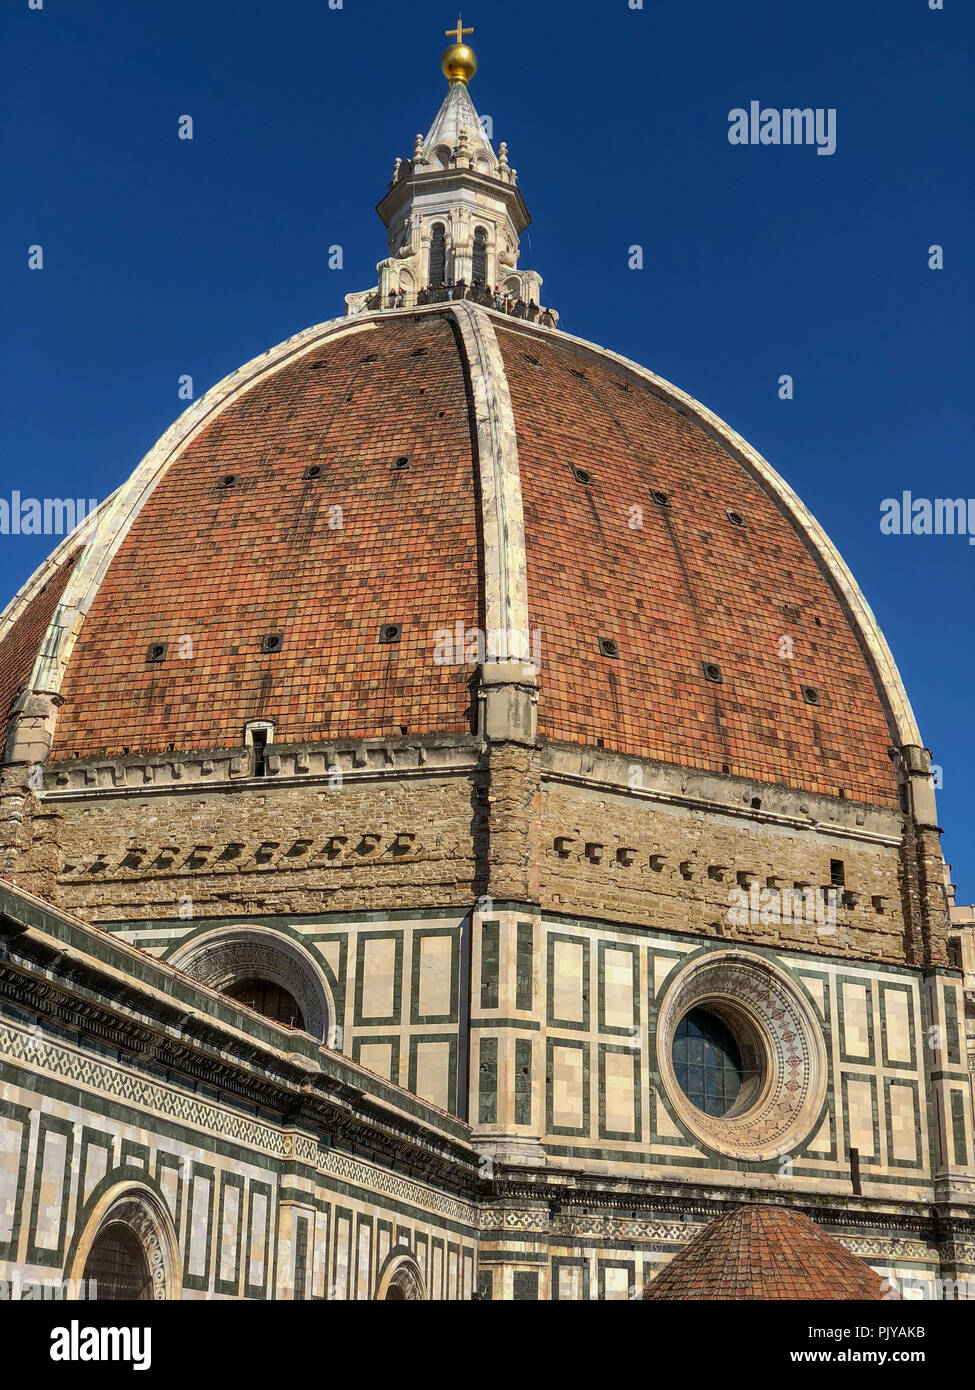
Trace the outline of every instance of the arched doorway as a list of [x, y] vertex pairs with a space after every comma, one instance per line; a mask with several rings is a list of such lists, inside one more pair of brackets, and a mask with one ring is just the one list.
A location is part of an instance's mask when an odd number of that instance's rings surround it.
[[142, 1244], [133, 1231], [119, 1221], [101, 1227], [92, 1243], [83, 1271], [83, 1278], [86, 1290], [95, 1290], [90, 1296], [102, 1301], [120, 1300], [129, 1301], [144, 1301], [152, 1299], [152, 1282], [147, 1259]]
[[376, 1296], [378, 1301], [424, 1301], [427, 1297], [421, 1271], [413, 1256], [409, 1252], [398, 1253], [394, 1251], [388, 1257], [379, 1279]]
[[70, 1279], [83, 1282], [84, 1298], [101, 1301], [144, 1301], [181, 1298], [182, 1276], [177, 1239], [173, 1222], [162, 1198], [148, 1186], [140, 1183], [124, 1183], [110, 1189], [96, 1204], [79, 1239], [70, 1263]]
[[285, 987], [267, 979], [253, 977], [228, 986], [223, 992], [229, 997], [235, 999], [274, 1021], [304, 1030], [305, 1024], [301, 1009], [294, 997]]

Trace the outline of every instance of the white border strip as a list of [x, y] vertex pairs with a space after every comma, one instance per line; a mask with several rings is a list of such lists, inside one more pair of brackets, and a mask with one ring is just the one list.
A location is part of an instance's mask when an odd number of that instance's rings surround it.
[[535, 684], [528, 611], [527, 568], [523, 505], [514, 414], [501, 351], [489, 316], [463, 300], [447, 305], [460, 332], [468, 362], [473, 392], [482, 516], [485, 615], [489, 663], [525, 662], [523, 684]]
[[46, 558], [0, 613], [0, 643], [15, 624], [29, 604], [48, 584], [78, 545], [83, 537], [89, 542], [117, 493], [117, 488], [97, 506], [94, 512], [83, 518]]

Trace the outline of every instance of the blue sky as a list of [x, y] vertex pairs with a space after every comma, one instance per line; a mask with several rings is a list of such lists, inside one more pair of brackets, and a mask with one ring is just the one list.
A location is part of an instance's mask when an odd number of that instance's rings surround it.
[[[471, 94], [508, 146], [533, 218], [521, 264], [538, 268], [566, 329], [635, 358], [705, 402], [756, 446], [798, 491], [845, 555], [884, 629], [945, 782], [939, 802], [960, 902], [975, 901], [972, 583], [975, 551], [962, 536], [881, 536], [880, 503], [886, 496], [975, 497], [972, 458], [973, 19], [960, 0], [932, 12], [927, 0], [738, 0], [646, 0], [642, 12], [619, 0], [551, 5], [495, 0], [465, 14], [482, 67]], [[374, 207], [418, 130], [425, 132], [446, 90], [438, 66], [451, 4], [308, 0], [43, 1], [7, 0], [2, 18], [5, 199], [1, 208], [3, 495], [102, 497], [120, 482], [183, 407], [176, 382], [189, 372], [199, 393], [236, 366], [306, 325], [339, 315], [346, 291], [370, 287], [385, 241]], [[765, 107], [836, 108], [837, 152], [823, 158], [811, 147], [731, 146], [727, 113], [755, 99]], [[10, 595], [55, 543], [48, 538], [0, 537], [0, 593]], [[44, 246], [44, 271], [27, 270], [27, 246]], [[177, 139], [178, 117], [193, 115], [194, 140]], [[928, 269], [929, 245], [944, 246], [944, 270]], [[328, 270], [327, 247], [343, 246], [344, 269]], [[628, 269], [628, 247], [643, 246], [645, 269]], [[795, 399], [778, 399], [780, 375], [794, 377]]]

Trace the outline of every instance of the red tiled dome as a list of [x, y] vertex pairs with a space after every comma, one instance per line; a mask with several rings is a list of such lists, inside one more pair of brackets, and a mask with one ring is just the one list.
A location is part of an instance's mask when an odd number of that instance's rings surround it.
[[[540, 639], [539, 733], [552, 740], [596, 744], [631, 755], [896, 806], [898, 792], [887, 749], [897, 739], [889, 673], [850, 612], [849, 575], [833, 573], [805, 523], [745, 459], [731, 430], [721, 438], [693, 401], [611, 354], [556, 333], [462, 306], [492, 343], [493, 365], [474, 359], [454, 305], [414, 313], [365, 315], [304, 333], [223, 382], [179, 420], [108, 509], [94, 553], [75, 567], [64, 606], [83, 615], [60, 677], [53, 757], [240, 746], [245, 720], [270, 717], [279, 743], [473, 730], [472, 667], [433, 662], [436, 630], [489, 626], [483, 517], [483, 411], [511, 409], [525, 549], [505, 563], [524, 579], [528, 622]], [[23, 616], [0, 644], [0, 695], [9, 703], [28, 678], [23, 637], [37, 648], [43, 625]], [[380, 643], [382, 624], [401, 624], [400, 642]], [[164, 662], [147, 663], [147, 647], [169, 643]], [[262, 637], [280, 633], [280, 651], [262, 652]], [[618, 643], [618, 657], [600, 654], [600, 636]], [[782, 659], [781, 638], [794, 642], [793, 659]], [[720, 683], [706, 678], [705, 663], [719, 667]]]
[[803, 1213], [778, 1207], [744, 1206], [711, 1222], [646, 1285], [642, 1298], [657, 1301], [715, 1301], [846, 1300], [877, 1301], [898, 1297], [881, 1276]]

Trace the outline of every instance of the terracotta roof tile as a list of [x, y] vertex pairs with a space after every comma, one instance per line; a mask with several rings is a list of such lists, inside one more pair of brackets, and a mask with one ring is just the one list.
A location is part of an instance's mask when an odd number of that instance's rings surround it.
[[[279, 743], [472, 730], [471, 668], [433, 663], [435, 630], [485, 625], [470, 389], [458, 338], [444, 313], [374, 320], [369, 333], [340, 336], [271, 372], [227, 405], [185, 449], [143, 505], [94, 598], [65, 673], [53, 757], [240, 745], [247, 719], [272, 718]], [[495, 321], [514, 407], [525, 518], [529, 620], [541, 637], [539, 728], [544, 737], [573, 743], [596, 742], [621, 753], [894, 806], [899, 803], [883, 707], [865, 656], [837, 598], [796, 528], [745, 468], [703, 430], [642, 384], [621, 392], [620, 369], [551, 334], [524, 336]], [[4, 642], [1, 698], [23, 681], [44, 628], [41, 605]], [[399, 643], [379, 643], [383, 623], [403, 624]], [[163, 663], [146, 663], [149, 643], [170, 643]], [[280, 633], [281, 651], [262, 654], [261, 637]], [[618, 659], [599, 654], [600, 636], [618, 641]], [[704, 663], [720, 666], [720, 684], [705, 679]], [[804, 701], [803, 684], [822, 692], [819, 705]], [[792, 660], [779, 655], [783, 636], [795, 642]], [[390, 467], [400, 453], [413, 460], [402, 473]], [[589, 486], [573, 477], [571, 464], [592, 474]], [[342, 529], [328, 525], [334, 506], [342, 507]], [[302, 478], [309, 464], [322, 467], [320, 478]]]
[[[477, 627], [479, 598], [472, 453], [464, 372], [451, 327], [443, 318], [425, 317], [420, 323], [384, 321], [368, 338], [349, 336], [282, 368], [230, 405], [182, 454], [144, 506], [111, 566], [89, 613], [65, 679], [54, 757], [133, 747], [144, 751], [237, 745], [248, 718], [275, 719], [278, 742], [395, 734], [470, 730], [468, 668], [433, 665], [434, 630], [463, 621]], [[171, 644], [164, 664], [147, 666], [146, 651], [153, 640]], [[383, 646], [377, 635], [383, 623], [402, 623], [401, 641]], [[281, 633], [281, 652], [262, 654], [261, 637]], [[399, 473], [390, 465], [399, 454], [412, 455], [409, 468]], [[192, 639], [193, 657], [178, 656], [182, 636]], [[342, 507], [342, 528], [328, 525], [333, 506]], [[320, 478], [303, 480], [308, 465], [322, 466]], [[233, 473], [235, 486], [220, 490], [218, 479]]]
[[8, 718], [13, 702], [30, 677], [40, 646], [82, 549], [81, 545], [58, 567], [47, 582], [25, 607], [0, 644], [0, 730]]
[[[604, 737], [607, 749], [802, 788], [896, 806], [898, 788], [887, 753], [890, 737], [878, 691], [845, 613], [798, 532], [746, 469], [700, 427], [642, 385], [620, 392], [620, 370], [579, 355], [557, 339], [531, 340], [503, 326], [498, 332], [514, 407], [525, 510], [530, 620], [543, 634], [539, 729], [553, 739], [582, 743]], [[617, 640], [619, 659], [599, 656], [599, 636]], [[720, 666], [721, 684], [704, 679], [705, 662]], [[803, 684], [822, 692], [819, 706], [804, 701]], [[592, 475], [589, 487], [572, 477], [573, 464]], [[779, 655], [782, 636], [795, 643], [791, 660]], [[654, 490], [667, 494], [667, 506], [653, 501]], [[732, 523], [727, 510], [739, 512], [745, 525]]]
[[711, 1222], [644, 1287], [643, 1299], [658, 1301], [848, 1300], [878, 1301], [897, 1297], [879, 1274], [803, 1213], [774, 1206], [745, 1205]]

